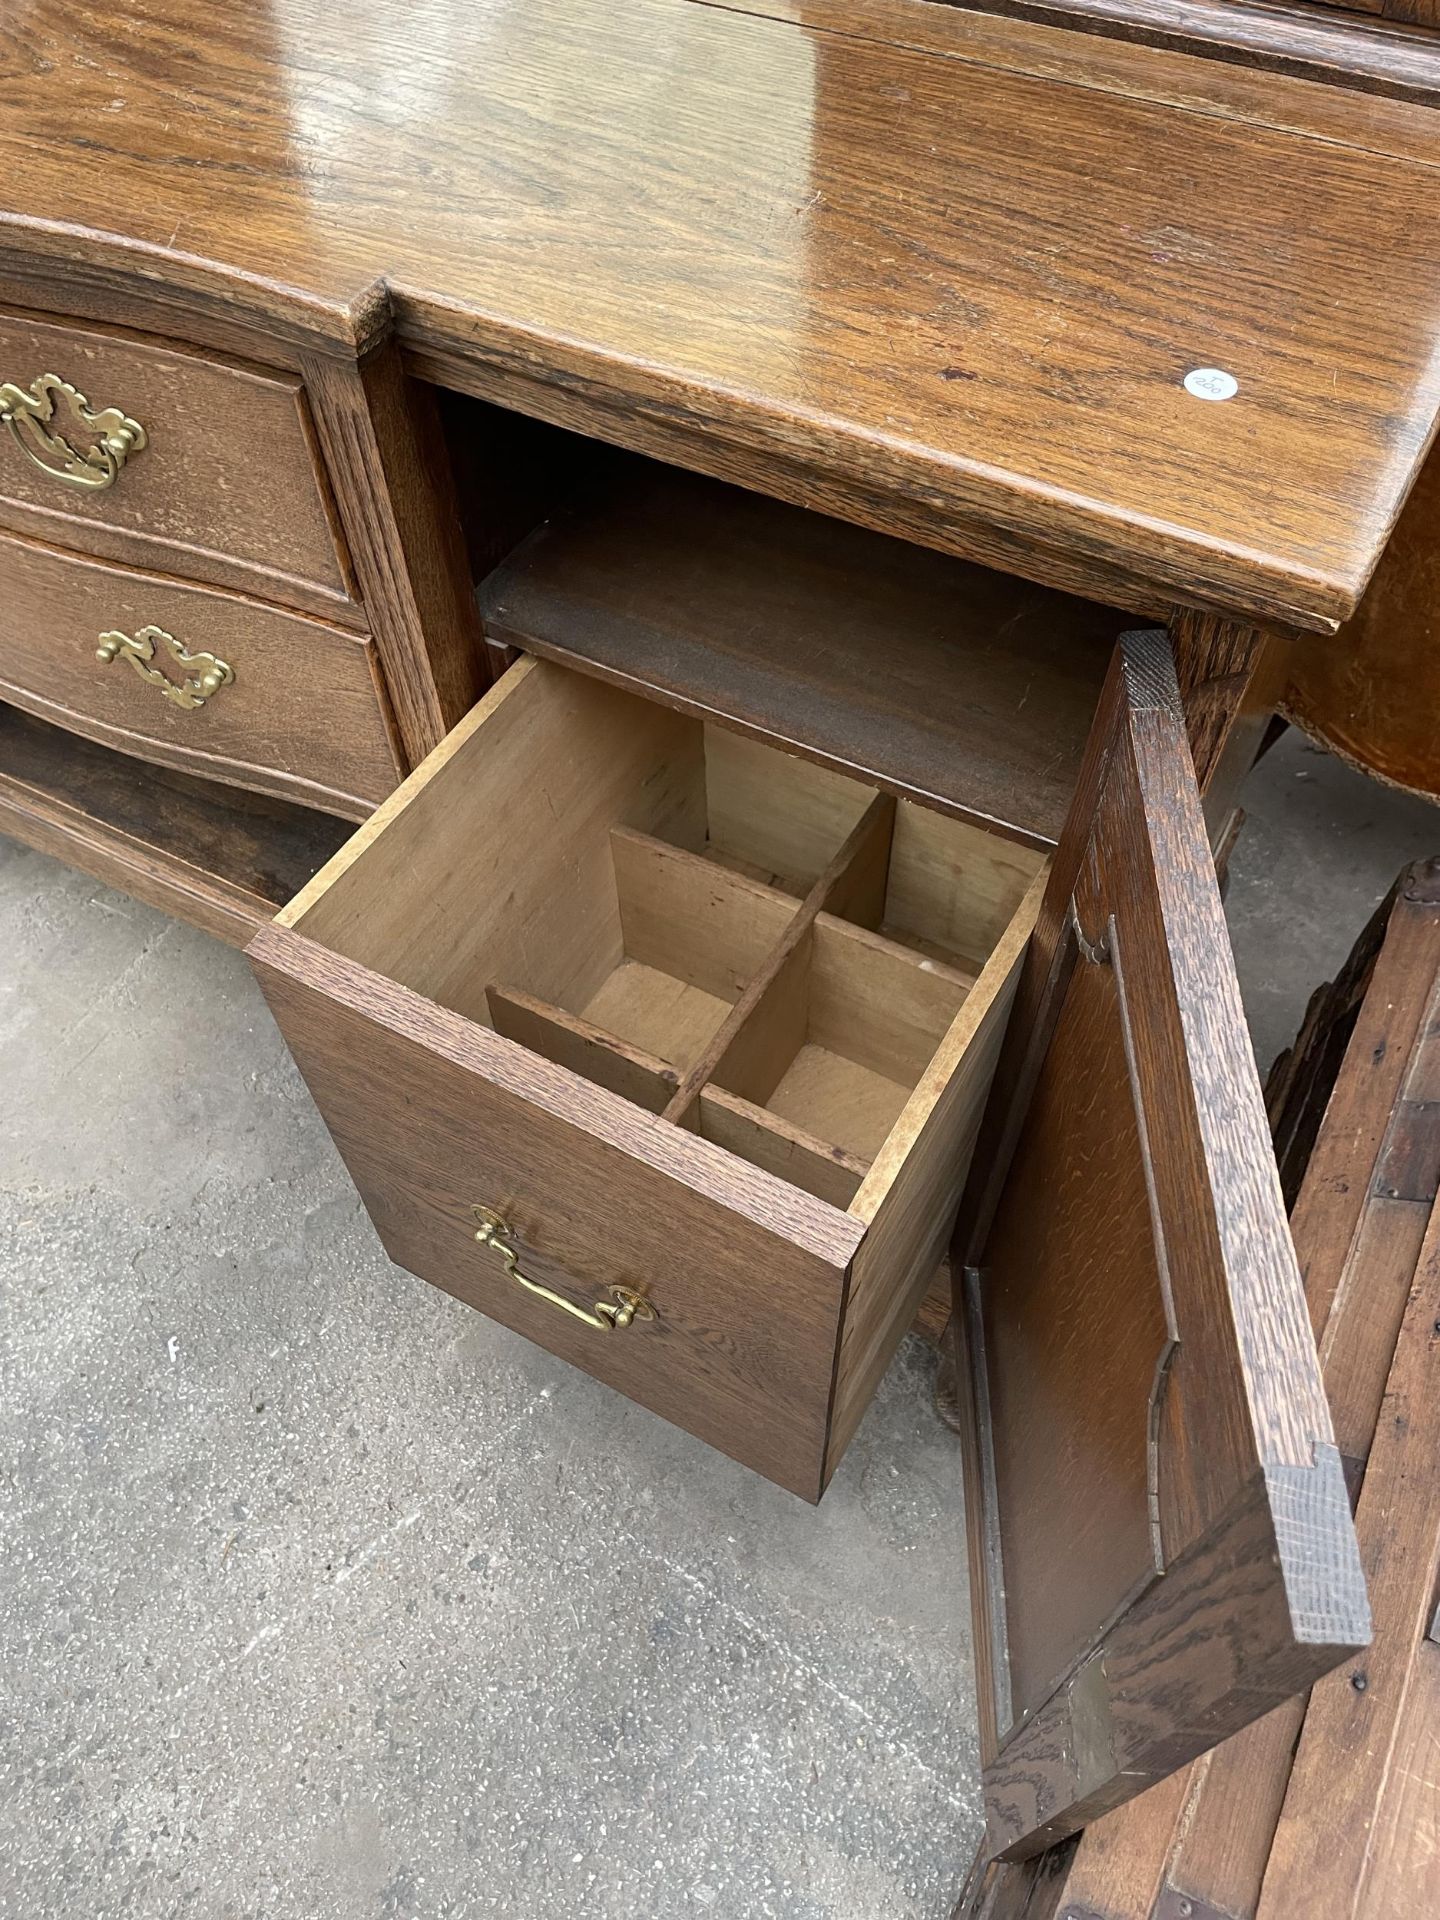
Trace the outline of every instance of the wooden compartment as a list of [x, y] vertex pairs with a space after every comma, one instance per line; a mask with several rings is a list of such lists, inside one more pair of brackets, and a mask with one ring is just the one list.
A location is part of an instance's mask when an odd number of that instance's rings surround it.
[[[809, 1499], [818, 1498], [932, 1275], [949, 1232], [1037, 895], [1043, 856], [814, 764], [541, 660], [520, 663], [249, 949], [262, 985], [392, 1256]], [[595, 1310], [624, 1296], [652, 1314], [608, 1327]], [[500, 1241], [477, 1234], [477, 1209], [504, 1222]]]
[[267, 796], [244, 793], [119, 754], [0, 704], [0, 831], [241, 947], [338, 851], [354, 828], [350, 823]]
[[1134, 620], [1110, 607], [1042, 587], [733, 487], [634, 458], [610, 459], [571, 503], [546, 506], [549, 517], [481, 582], [478, 602], [491, 643], [536, 653], [802, 754], [1035, 847], [1053, 846], [1061, 828], [1115, 637]]

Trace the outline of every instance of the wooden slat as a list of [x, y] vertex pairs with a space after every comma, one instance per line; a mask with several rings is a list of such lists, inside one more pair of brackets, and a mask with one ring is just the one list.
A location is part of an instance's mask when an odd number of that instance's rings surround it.
[[763, 965], [795, 912], [797, 902], [781, 892], [685, 849], [630, 828], [612, 827], [610, 841], [624, 952], [630, 958], [703, 988], [705, 992], [731, 1004]]
[[719, 1086], [709, 1085], [700, 1093], [695, 1124], [702, 1137], [845, 1211], [866, 1175], [865, 1163], [841, 1147], [819, 1139], [756, 1104]]
[[676, 1086], [677, 1073], [666, 1061], [596, 1026], [593, 1022], [537, 1000], [521, 991], [491, 984], [486, 990], [492, 1024], [499, 1034], [652, 1112], [661, 1112]]
[[1440, 1912], [1440, 1794], [1435, 1777], [1437, 1729], [1415, 1713], [1434, 1699], [1435, 1646], [1427, 1641], [1440, 1575], [1440, 1383], [1437, 1379], [1440, 1317], [1440, 1210], [1435, 1211], [1416, 1273], [1366, 1468], [1356, 1519], [1375, 1618], [1375, 1645], [1314, 1688], [1264, 1878], [1257, 1920], [1289, 1920], [1300, 1914], [1394, 1920]]
[[832, 1475], [857, 1428], [872, 1395], [926, 1293], [947, 1244], [999, 1052], [1019, 970], [1045, 886], [1043, 869], [1019, 904], [1008, 930], [997, 944], [924, 1072], [849, 1209], [867, 1222], [866, 1238], [854, 1263], [836, 1380], [826, 1471]]
[[818, 913], [833, 906], [878, 914], [883, 905], [890, 838], [894, 823], [895, 802], [887, 796], [877, 796], [812, 886], [782, 934], [735, 1003], [731, 1013], [684, 1079], [666, 1109], [666, 1118], [682, 1122], [704, 1084], [714, 1079], [737, 1091], [746, 1092], [754, 1075], [753, 1056], [769, 1061], [778, 1052], [769, 1022], [783, 1015], [780, 998], [803, 979], [808, 965], [808, 935]]

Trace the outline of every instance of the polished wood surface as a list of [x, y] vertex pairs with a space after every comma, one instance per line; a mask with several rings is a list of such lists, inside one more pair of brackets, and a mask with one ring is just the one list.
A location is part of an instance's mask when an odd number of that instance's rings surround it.
[[[105, 743], [206, 777], [301, 800], [361, 820], [398, 782], [401, 772], [370, 643], [353, 632], [253, 600], [67, 554], [34, 542], [0, 534], [0, 697]], [[148, 625], [164, 630], [191, 652], [210, 652], [231, 667], [235, 678], [197, 708], [179, 708], [121, 658], [100, 662], [96, 644], [110, 630], [133, 636]], [[153, 667], [179, 682], [186, 674], [158, 642]]]
[[1038, 922], [1018, 1015], [1008, 1031], [996, 1105], [1001, 1146], [976, 1163], [981, 1198], [964, 1250], [966, 1480], [989, 1845], [1018, 1858], [1086, 1824], [1325, 1673], [1368, 1636], [1368, 1620], [1346, 1493], [1275, 1171], [1165, 635], [1122, 639]]
[[[1302, 135], [1225, 105], [1197, 112], [1104, 87], [897, 46], [916, 0], [897, 0], [880, 31], [817, 30], [676, 0], [622, 0], [599, 11], [572, 0], [445, 0], [422, 11], [355, 0], [173, 0], [75, 10], [48, 0], [6, 17], [1, 145], [9, 183], [4, 269], [14, 282], [67, 290], [76, 309], [117, 299], [169, 306], [193, 330], [260, 326], [277, 340], [352, 342], [392, 311], [410, 349], [453, 368], [563, 395], [615, 438], [659, 416], [693, 432], [737, 478], [754, 462], [761, 485], [858, 486], [935, 520], [931, 535], [1046, 578], [1065, 555], [1187, 599], [1326, 629], [1352, 612], [1431, 433], [1440, 396], [1440, 203], [1433, 164], [1380, 152], [1351, 122], [1352, 98], [1314, 101], [1315, 125]], [[1195, 365], [1226, 366], [1241, 382], [1233, 402], [1191, 400], [1180, 380]]]
[[480, 585], [478, 600], [491, 641], [535, 651], [768, 740], [1037, 846], [1052, 844], [1061, 829], [1114, 639], [1128, 622], [1118, 612], [674, 470], [638, 463], [607, 475], [592, 499], [543, 526]]
[[244, 591], [330, 617], [358, 622], [349, 569], [300, 380], [196, 352], [170, 342], [135, 339], [114, 330], [70, 325], [14, 313], [0, 315], [0, 378], [25, 388], [40, 373], [54, 372], [82, 391], [93, 408], [118, 407], [143, 425], [148, 444], [126, 462], [113, 486], [101, 491], [79, 491], [36, 469], [7, 433], [0, 440], [0, 524], [54, 544]]
[[336, 852], [352, 830], [348, 824], [312, 810], [258, 795], [243, 794], [116, 753], [0, 705], [0, 831], [237, 946], [243, 946]]

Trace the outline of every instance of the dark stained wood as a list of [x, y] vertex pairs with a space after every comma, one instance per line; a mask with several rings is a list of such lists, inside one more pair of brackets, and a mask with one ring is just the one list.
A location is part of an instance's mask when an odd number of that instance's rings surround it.
[[[1435, 1021], [1440, 998], [1440, 890], [1432, 861], [1404, 871], [1335, 981], [1315, 994], [1295, 1046], [1272, 1070], [1266, 1096], [1284, 1157], [1304, 1180], [1291, 1222], [1348, 1480], [1358, 1490], [1382, 1413], [1381, 1387], [1395, 1358], [1402, 1315], [1432, 1217], [1433, 1176], [1440, 1167], [1440, 1106], [1434, 1103]], [[975, 1877], [956, 1914], [978, 1920], [985, 1900], [1021, 1905], [1036, 1895], [1039, 1869], [1049, 1891], [1045, 1920], [1078, 1913], [1090, 1920], [1182, 1920], [1188, 1901], [1193, 1919], [1254, 1920], [1306, 1710], [1306, 1698], [1297, 1695], [1183, 1771], [1088, 1827], [1077, 1846], [1018, 1864], [995, 1862]], [[1295, 1810], [1291, 1844], [1328, 1850], [1332, 1831], [1345, 1843], [1400, 1816], [1374, 1854], [1398, 1866], [1387, 1896], [1356, 1905], [1356, 1878], [1322, 1871], [1272, 1909], [1276, 1920], [1298, 1913], [1404, 1912], [1402, 1887], [1425, 1886], [1421, 1854], [1406, 1854], [1412, 1834], [1423, 1844], [1426, 1824], [1406, 1798], [1414, 1774], [1403, 1713], [1371, 1724], [1375, 1766], [1337, 1759], [1332, 1770], [1347, 1792], [1358, 1771], [1371, 1811], [1340, 1821], [1333, 1807], [1308, 1831]], [[1417, 1681], [1405, 1707], [1425, 1711], [1428, 1668], [1411, 1621], [1390, 1635], [1377, 1615], [1376, 1644], [1358, 1659], [1367, 1674], [1381, 1661], [1403, 1688], [1407, 1666]], [[1413, 1567], [1426, 1535], [1411, 1517], [1376, 1527], [1362, 1544], [1366, 1568]], [[1408, 1138], [1408, 1165], [1425, 1170], [1418, 1197], [1400, 1201], [1392, 1192], [1395, 1135]], [[1344, 1666], [1315, 1689], [1318, 1700], [1351, 1693]], [[1382, 1763], [1391, 1752], [1400, 1757], [1387, 1776]], [[1415, 1153], [1422, 1130], [1429, 1151]]]
[[[1406, 100], [1433, 102], [1440, 94], [1440, 58], [1432, 37], [1411, 27], [1437, 25], [1435, 0], [1352, 0], [1335, 18], [1327, 15], [1336, 0], [1180, 0], [991, 0], [992, 11], [1153, 48], [1208, 56], [1261, 70], [1265, 76], [1289, 76]], [[946, 5], [963, 6], [965, 0], [943, 0]]]
[[1440, 643], [1440, 453], [1431, 452], [1357, 612], [1336, 634], [1294, 648], [1279, 706], [1287, 718], [1347, 761], [1386, 781], [1440, 800]]
[[243, 794], [123, 756], [0, 706], [0, 831], [241, 947], [332, 856], [350, 832], [348, 824], [281, 801]]
[[215, 357], [168, 340], [137, 339], [104, 326], [79, 327], [29, 314], [0, 314], [0, 378], [25, 388], [41, 373], [55, 372], [83, 392], [94, 409], [117, 405], [144, 427], [148, 444], [128, 459], [111, 488], [81, 492], [38, 471], [6, 432], [0, 438], [0, 524], [53, 544], [242, 591], [355, 625], [363, 619], [352, 603], [349, 573], [301, 384], [295, 376]]
[[479, 603], [490, 639], [551, 657], [852, 773], [1038, 846], [1053, 844], [1063, 821], [1110, 651], [1126, 618], [1114, 611], [669, 469], [621, 468], [590, 505], [543, 527], [480, 586]]
[[[263, 602], [70, 555], [15, 536], [0, 535], [0, 697], [125, 751], [210, 778], [277, 794], [362, 820], [400, 778], [372, 647], [361, 635]], [[104, 663], [96, 657], [101, 634], [116, 630], [132, 637], [148, 625], [164, 630], [193, 653], [208, 651], [231, 667], [234, 679], [195, 709], [178, 707], [120, 657]], [[153, 665], [178, 682], [186, 672], [157, 641]]]
[[468, 558], [433, 396], [407, 382], [393, 341], [372, 348], [357, 366], [316, 356], [304, 362], [308, 389], [384, 670], [387, 691], [410, 765], [418, 764], [480, 696], [490, 678], [471, 592]]
[[1181, 611], [1171, 624], [1170, 635], [1195, 782], [1203, 799], [1210, 800], [1218, 772], [1227, 760], [1239, 764], [1229, 792], [1215, 796], [1215, 803], [1228, 816], [1235, 789], [1255, 757], [1264, 723], [1268, 722], [1274, 702], [1269, 702], [1257, 730], [1237, 753], [1234, 738], [1265, 643], [1258, 632], [1206, 614]]
[[[1294, 1043], [1275, 1059], [1265, 1082], [1266, 1104], [1285, 1204], [1292, 1213], [1315, 1152], [1318, 1135], [1371, 985], [1401, 882], [1397, 883], [1375, 911], [1336, 978], [1314, 990]], [[1390, 1066], [1397, 1073], [1407, 1047], [1396, 1046], [1393, 1031], [1372, 1043], [1371, 1065], [1377, 1079], [1370, 1098], [1386, 1098], [1378, 1072]], [[1345, 1141], [1346, 1156], [1359, 1160], [1368, 1143], [1357, 1133]], [[1337, 1166], [1333, 1197], [1356, 1190], [1356, 1183], [1343, 1177], [1343, 1168]], [[1387, 1019], [1396, 1017], [1404, 1000], [1387, 1008]], [[1303, 1266], [1304, 1252], [1297, 1244], [1307, 1281], [1315, 1269]], [[1347, 1085], [1347, 1099], [1353, 1104], [1357, 1093]], [[1388, 1098], [1393, 1109], [1394, 1090]]]
[[[184, 335], [260, 323], [280, 346], [354, 349], [388, 324], [429, 364], [534, 382], [620, 435], [662, 418], [709, 442], [734, 479], [765, 461], [922, 512], [983, 558], [1047, 578], [1082, 561], [1195, 603], [1324, 630], [1351, 614], [1434, 426], [1440, 223], [1431, 166], [1377, 152], [1337, 89], [1305, 133], [1027, 73], [1019, 60], [976, 62], [671, 0], [622, 0], [600, 12], [571, 0], [539, 0], [520, 16], [501, 0], [396, 13], [354, 0], [287, 7], [283, 22], [260, 0], [156, 0], [141, 37], [121, 4], [76, 10], [45, 0], [6, 20], [3, 70], [15, 76], [0, 135], [10, 186], [4, 266], [39, 302], [166, 304]], [[1179, 382], [1188, 367], [1219, 362], [1242, 381], [1236, 402], [1191, 401]], [[24, 85], [35, 70], [67, 73], [61, 90]]]
[[1435, 1914], [1440, 1904], [1440, 1832], [1433, 1765], [1436, 1646], [1427, 1639], [1440, 1575], [1440, 1394], [1437, 1390], [1440, 1316], [1440, 1212], [1435, 1212], [1419, 1261], [1367, 1461], [1356, 1521], [1375, 1615], [1375, 1645], [1312, 1692], [1256, 1909], [1260, 1920], [1282, 1920], [1305, 1911], [1396, 1920]]
[[[864, 1231], [862, 1223], [529, 1052], [285, 930], [266, 928], [248, 950], [262, 986], [391, 1257], [806, 1498], [819, 1497], [831, 1383], [848, 1262]], [[608, 1335], [582, 1324], [508, 1280], [499, 1258], [474, 1244], [470, 1207], [478, 1203], [499, 1211], [516, 1230], [524, 1271], [583, 1305], [603, 1297], [611, 1283], [633, 1287], [652, 1299], [659, 1319]]]
[[[990, 1845], [1020, 1855], [1082, 1825], [1254, 1719], [1364, 1643], [1368, 1621], [1345, 1490], [1272, 1159], [1200, 811], [1190, 779], [1177, 683], [1164, 636], [1136, 635], [1121, 641], [1022, 981], [999, 1078], [999, 1129], [973, 1183], [982, 1197], [967, 1208], [967, 1337], [974, 1366], [966, 1465]], [[1025, 1416], [1051, 1439], [1048, 1462], [1037, 1457]], [[1117, 1423], [1116, 1398], [1131, 1407], [1129, 1434]]]

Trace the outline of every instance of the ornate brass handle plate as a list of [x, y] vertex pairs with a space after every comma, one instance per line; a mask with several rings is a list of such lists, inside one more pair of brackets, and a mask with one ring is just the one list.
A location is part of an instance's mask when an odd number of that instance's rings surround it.
[[497, 1252], [505, 1263], [510, 1278], [527, 1291], [596, 1329], [604, 1331], [624, 1330], [637, 1320], [650, 1321], [659, 1317], [650, 1302], [632, 1289], [616, 1284], [607, 1288], [613, 1300], [598, 1300], [592, 1308], [584, 1308], [522, 1273], [518, 1264], [518, 1256], [511, 1243], [511, 1231], [502, 1218], [490, 1210], [477, 1205], [471, 1210], [479, 1225], [475, 1238], [480, 1244]]
[[[236, 678], [231, 667], [208, 651], [190, 652], [177, 638], [157, 627], [147, 625], [131, 637], [117, 630], [100, 634], [96, 658], [107, 664], [119, 657], [125, 658], [141, 678], [160, 689], [166, 699], [184, 709], [198, 708]], [[178, 683], [152, 664], [158, 641], [182, 667], [196, 669]]]
[[[32, 381], [27, 389], [10, 382], [0, 384], [0, 414], [23, 453], [35, 466], [61, 483], [87, 490], [104, 490], [113, 485], [130, 454], [141, 451], [148, 441], [144, 428], [117, 408], [92, 409], [86, 397], [56, 374], [45, 372]], [[92, 444], [76, 445], [52, 424], [61, 402], [75, 425], [94, 437]]]

